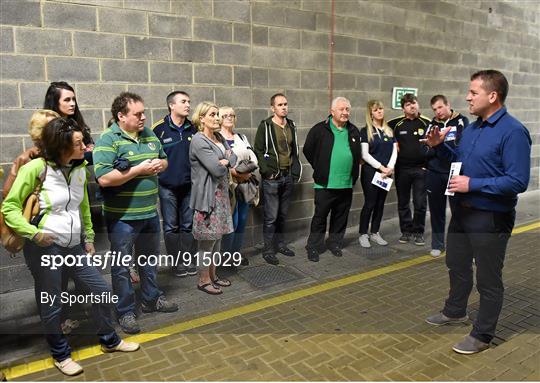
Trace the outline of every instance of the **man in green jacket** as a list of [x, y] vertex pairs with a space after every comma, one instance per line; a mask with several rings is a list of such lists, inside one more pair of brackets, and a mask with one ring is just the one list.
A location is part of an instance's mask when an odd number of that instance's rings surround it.
[[284, 225], [292, 195], [294, 182], [300, 179], [302, 170], [299, 158], [299, 153], [295, 123], [287, 118], [288, 112], [288, 102], [286, 96], [280, 92], [271, 97], [270, 101], [273, 114], [274, 115], [260, 122], [256, 133], [254, 149], [257, 156], [262, 178], [264, 220], [263, 225], [263, 235], [264, 241], [263, 258], [269, 263], [275, 265], [280, 263], [276, 256], [277, 252], [287, 256], [295, 256], [294, 252], [286, 246], [283, 235], [284, 231]]

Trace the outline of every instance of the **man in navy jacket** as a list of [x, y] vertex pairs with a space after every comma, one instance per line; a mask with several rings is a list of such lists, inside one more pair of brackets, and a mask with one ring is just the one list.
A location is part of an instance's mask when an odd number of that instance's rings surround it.
[[[431, 245], [432, 249], [430, 254], [435, 257], [439, 256], [445, 249], [444, 233], [446, 218], [446, 205], [447, 198], [445, 192], [450, 171], [451, 162], [446, 159], [436, 155], [434, 149], [429, 149], [427, 153], [427, 167], [426, 188], [430, 213], [430, 217], [432, 232]], [[448, 129], [448, 132], [445, 137], [445, 144], [450, 146], [455, 149], [459, 143], [463, 130], [469, 123], [469, 119], [458, 112], [451, 109], [450, 104], [445, 96], [440, 94], [432, 97], [430, 103], [432, 109], [435, 115], [430, 124], [428, 130], [437, 127], [441, 130]]]
[[189, 206], [191, 191], [191, 167], [189, 159], [189, 150], [192, 137], [198, 131], [188, 118], [190, 110], [190, 96], [184, 91], [173, 91], [166, 98], [169, 114], [152, 126], [154, 133], [159, 139], [168, 158], [170, 166], [163, 172], [159, 174], [159, 190], [160, 204], [163, 222], [164, 239], [167, 252], [175, 257], [176, 264], [172, 268], [173, 274], [178, 277], [197, 274], [196, 266], [186, 262], [188, 257], [184, 257], [183, 253], [193, 253], [192, 219], [193, 213]]
[[502, 306], [504, 290], [502, 278], [502, 272], [507, 244], [515, 222], [515, 207], [517, 203], [517, 194], [526, 191], [529, 182], [530, 172], [531, 138], [523, 124], [508, 113], [504, 104], [509, 88], [507, 79], [501, 72], [494, 70], [483, 70], [472, 74], [467, 99], [470, 113], [479, 117], [463, 133], [460, 143], [455, 151], [443, 143], [448, 130], [432, 129], [426, 137], [426, 143], [435, 149], [437, 154], [462, 164], [462, 175], [453, 176], [448, 185], [448, 191], [455, 193], [453, 214], [448, 231], [446, 263], [449, 270], [450, 290], [442, 312], [425, 319], [434, 326], [467, 321], [467, 301], [473, 286], [473, 258], [476, 266], [476, 278], [480, 299], [479, 311], [470, 334], [453, 347], [454, 351], [463, 354], [472, 354], [486, 350], [495, 334], [496, 325]]

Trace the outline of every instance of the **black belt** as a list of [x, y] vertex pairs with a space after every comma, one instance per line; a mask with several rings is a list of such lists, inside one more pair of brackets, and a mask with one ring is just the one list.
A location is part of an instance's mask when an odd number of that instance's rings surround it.
[[290, 174], [288, 169], [280, 169], [279, 174], [278, 172], [278, 177], [284, 177], [289, 175]]

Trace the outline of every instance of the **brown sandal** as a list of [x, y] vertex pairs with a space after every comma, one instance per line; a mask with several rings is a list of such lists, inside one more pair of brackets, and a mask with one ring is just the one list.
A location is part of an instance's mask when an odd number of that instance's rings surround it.
[[199, 290], [211, 295], [218, 295], [223, 293], [224, 292], [220, 290], [216, 291], [213, 291], [207, 288], [210, 286], [215, 287], [212, 283], [207, 283], [202, 285], [197, 285], [197, 287]]
[[232, 283], [227, 279], [220, 279], [218, 276], [212, 283], [215, 285], [213, 286], [222, 287], [227, 287], [231, 286]]

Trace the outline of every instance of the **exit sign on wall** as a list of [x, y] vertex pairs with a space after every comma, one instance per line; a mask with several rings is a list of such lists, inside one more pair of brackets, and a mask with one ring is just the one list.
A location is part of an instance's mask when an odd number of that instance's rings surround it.
[[403, 96], [408, 93], [413, 93], [416, 97], [418, 94], [418, 88], [396, 87], [393, 88], [392, 99], [392, 109], [401, 109], [401, 106], [400, 101]]

